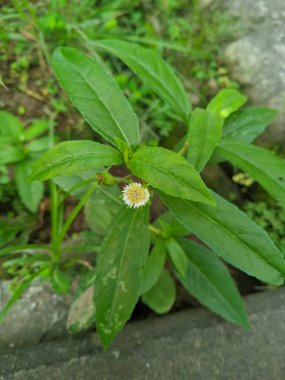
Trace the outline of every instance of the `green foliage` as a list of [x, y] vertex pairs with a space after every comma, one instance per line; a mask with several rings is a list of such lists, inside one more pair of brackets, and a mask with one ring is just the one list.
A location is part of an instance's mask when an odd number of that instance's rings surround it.
[[267, 203], [262, 201], [260, 202], [248, 202], [243, 206], [244, 210], [249, 217], [253, 220], [261, 227], [268, 232], [269, 235], [276, 245], [282, 252], [285, 257], [285, 210], [280, 204], [276, 203]]
[[103, 237], [107, 232], [107, 230], [116, 214], [118, 213], [121, 208], [122, 204], [120, 200], [121, 192], [117, 186], [112, 186], [108, 187], [98, 187], [89, 199], [85, 207], [85, 213], [86, 221], [90, 227], [93, 232]]
[[150, 290], [143, 295], [142, 300], [148, 307], [154, 311], [159, 314], [163, 314], [168, 312], [171, 308], [175, 300], [176, 292], [175, 285], [171, 277], [167, 271], [163, 270], [159, 277], [158, 281], [155, 284]]
[[218, 115], [202, 109], [196, 108], [192, 115], [189, 127], [188, 138], [187, 136], [188, 148], [188, 152], [187, 159], [190, 164], [199, 172], [203, 169], [205, 165], [211, 157], [214, 150], [216, 146], [222, 135], [223, 119]]
[[173, 109], [173, 111], [185, 121], [188, 122], [191, 109], [189, 98], [181, 83], [173, 72], [173, 70], [156, 52], [142, 47], [138, 45], [116, 40], [103, 40], [93, 42], [95, 46], [103, 50], [112, 53], [125, 62], [135, 73], [138, 76]]
[[137, 118], [125, 97], [123, 95], [115, 81], [98, 62], [79, 52], [78, 50], [69, 48], [59, 48], [54, 52], [52, 64], [58, 78], [61, 84], [69, 96], [71, 101], [75, 105], [92, 128], [107, 140], [115, 145], [114, 138], [122, 140], [129, 144], [130, 146], [139, 144], [140, 141]]
[[[40, 139], [35, 139], [47, 131], [48, 125], [47, 120], [34, 120], [28, 128], [24, 128], [20, 121], [10, 113], [2, 111], [0, 114], [0, 167], [2, 164], [4, 168], [13, 164], [15, 165], [15, 183], [17, 190], [19, 196], [25, 206], [30, 212], [34, 213], [37, 211], [43, 195], [44, 187], [42, 183], [38, 182], [31, 183], [29, 180], [29, 176], [38, 157], [37, 152], [41, 153], [48, 148], [46, 143], [36, 150], [35, 145]], [[7, 176], [8, 183], [11, 178]]]
[[190, 240], [184, 239], [180, 241], [189, 261], [187, 273], [185, 277], [181, 279], [183, 286], [196, 298], [204, 305], [227, 320], [247, 328], [248, 323], [246, 314], [243, 303], [235, 284], [226, 267], [212, 251]]
[[140, 289], [140, 294], [145, 294], [158, 282], [159, 278], [162, 273], [165, 264], [166, 256], [166, 252], [163, 240], [157, 238], [155, 244], [145, 264], [143, 271], [143, 276], [142, 283]]
[[112, 165], [121, 164], [123, 161], [122, 155], [116, 150], [110, 146], [90, 141], [85, 141], [80, 141], [62, 142], [55, 147], [44, 154], [34, 167], [31, 175], [31, 179], [36, 180], [44, 180], [58, 176], [69, 175], [95, 168]]
[[175, 239], [171, 238], [170, 238], [166, 240], [165, 245], [171, 262], [174, 268], [181, 278], [184, 278], [187, 272], [188, 265], [188, 261], [184, 251], [180, 245]]
[[133, 174], [143, 179], [153, 187], [161, 190], [170, 195], [200, 202], [215, 204], [209, 192], [198, 174], [190, 164], [182, 157], [173, 152], [163, 148], [144, 147], [136, 151], [129, 162], [126, 164]]
[[256, 277], [263, 281], [276, 285], [280, 285], [284, 282], [285, 264], [281, 254], [264, 230], [259, 227], [254, 223], [242, 212], [235, 206], [214, 193], [213, 194], [217, 204], [216, 208], [203, 204], [191, 202], [183, 199], [175, 198], [160, 192], [160, 197], [176, 218], [190, 231], [196, 235], [210, 247], [216, 254], [224, 259], [231, 264], [251, 275]]
[[18, 191], [20, 197], [27, 209], [34, 213], [36, 212], [43, 196], [44, 190], [44, 186], [42, 182], [31, 182], [29, 179], [29, 175], [31, 174], [32, 168], [34, 164], [34, 159], [26, 159], [22, 160], [16, 164], [15, 177], [16, 184]]
[[123, 207], [110, 227], [102, 245], [102, 250], [99, 256], [97, 266], [97, 275], [94, 285], [95, 289], [94, 300], [95, 304], [97, 329], [104, 347], [108, 347], [110, 343], [122, 328], [131, 315], [139, 296], [143, 272], [143, 267], [145, 263], [149, 247], [148, 216], [149, 211], [147, 207], [135, 211], [127, 208]]
[[223, 118], [227, 118], [231, 114], [239, 109], [247, 100], [245, 96], [241, 94], [237, 91], [232, 89], [226, 89], [219, 92], [210, 102], [207, 107], [207, 110], [218, 115]]
[[231, 138], [236, 142], [250, 143], [265, 130], [265, 129], [277, 116], [277, 111], [272, 109], [260, 107], [247, 107], [239, 110], [230, 115], [225, 121], [223, 129], [223, 136]]
[[[58, 48], [53, 56], [52, 63], [60, 82], [74, 104], [94, 130], [114, 146], [91, 141], [70, 141], [59, 144], [43, 155], [34, 166], [33, 179], [50, 180], [51, 240], [49, 244], [31, 244], [27, 242], [18, 245], [4, 246], [0, 251], [0, 257], [8, 256], [4, 268], [10, 276], [18, 275], [18, 286], [1, 315], [4, 315], [33, 279], [37, 277], [50, 281], [56, 292], [67, 292], [77, 272], [82, 276], [69, 316], [68, 329], [72, 331], [88, 328], [94, 321], [103, 346], [107, 348], [129, 319], [139, 298], [158, 314], [170, 311], [175, 299], [175, 284], [172, 278], [175, 274], [184, 287], [202, 303], [219, 315], [246, 328], [248, 324], [243, 304], [226, 268], [217, 256], [245, 272], [267, 283], [277, 286], [284, 284], [285, 258], [265, 231], [234, 205], [208, 189], [198, 173], [208, 162], [219, 156], [225, 157], [258, 180], [264, 188], [283, 202], [284, 161], [271, 152], [244, 143], [243, 134], [249, 140], [242, 122], [232, 123], [235, 114], [247, 99], [233, 88], [222, 91], [215, 96], [205, 110], [196, 108], [189, 120], [191, 107], [181, 83], [172, 70], [154, 51], [128, 44], [100, 41], [97, 45], [120, 58], [131, 67], [168, 106], [173, 118], [183, 122], [185, 134], [178, 152], [160, 147], [144, 146], [139, 130], [137, 117], [104, 63], [99, 56], [91, 58], [75, 49]], [[42, 125], [34, 126], [18, 140], [14, 131], [20, 126], [16, 125], [7, 136], [2, 136], [3, 143], [17, 150], [26, 139], [38, 137], [46, 128]], [[260, 121], [257, 110], [250, 109], [246, 125], [253, 128], [250, 138], [256, 137], [273, 118], [272, 110], [260, 109], [265, 121]], [[74, 243], [68, 236], [69, 229], [84, 207], [89, 231], [85, 231], [85, 242]], [[156, 214], [150, 214], [151, 206], [158, 194], [169, 211], [149, 224]], [[51, 17], [41, 24], [42, 30], [59, 31], [66, 26], [61, 18]], [[28, 163], [24, 170], [18, 169], [17, 181], [22, 183], [21, 193], [23, 198], [32, 193], [33, 183], [23, 186], [22, 174], [33, 166]], [[43, 141], [39, 141], [29, 152], [29, 159], [38, 155]], [[189, 234], [194, 234], [213, 251], [189, 240]], [[71, 194], [77, 201], [71, 211], [67, 212], [66, 202]], [[39, 196], [33, 193], [30, 207], [36, 208]], [[237, 127], [239, 138], [236, 143], [233, 139], [233, 124]], [[52, 128], [50, 128], [49, 147], [53, 146]], [[11, 241], [9, 229], [3, 243]], [[17, 155], [12, 152], [3, 165]], [[222, 136], [223, 119], [225, 119], [226, 131]], [[123, 196], [120, 191], [120, 184], [125, 184]], [[95, 252], [91, 260], [85, 252]], [[110, 167], [121, 163], [121, 168]], [[78, 265], [85, 269], [76, 271]], [[183, 157], [187, 151], [187, 160]]]
[[285, 161], [276, 155], [275, 153], [259, 147], [234, 141], [230, 139], [223, 139], [220, 143], [217, 149], [217, 153], [250, 175], [254, 179], [271, 195], [285, 206]]

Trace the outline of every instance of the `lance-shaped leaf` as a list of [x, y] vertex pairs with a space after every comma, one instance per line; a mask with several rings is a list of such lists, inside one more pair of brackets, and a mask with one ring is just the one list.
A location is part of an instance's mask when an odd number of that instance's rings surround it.
[[39, 120], [34, 120], [27, 130], [25, 129], [22, 134], [21, 139], [24, 141], [29, 141], [34, 139], [41, 135], [47, 131], [49, 127], [49, 121], [44, 119], [37, 119]]
[[78, 141], [62, 142], [44, 154], [36, 164], [31, 175], [31, 180], [46, 180], [57, 176], [70, 175], [82, 172], [93, 168], [112, 165], [120, 164], [124, 161], [121, 153], [114, 148], [110, 146], [86, 140], [80, 140]]
[[171, 238], [169, 238], [165, 243], [166, 248], [172, 264], [175, 269], [179, 274], [180, 277], [181, 275], [181, 278], [185, 277], [187, 270], [188, 265], [188, 261], [184, 251], [182, 247], [180, 245], [175, 239]]
[[225, 121], [223, 129], [223, 136], [231, 138], [235, 141], [246, 143], [250, 143], [263, 132], [268, 125], [275, 119], [278, 113], [276, 110], [267, 108], [259, 107], [247, 107], [239, 110], [228, 117]]
[[213, 194], [217, 204], [215, 208], [204, 204], [196, 203], [181, 199], [171, 197], [159, 191], [160, 197], [173, 214], [187, 229], [195, 234], [203, 241], [218, 255], [231, 264], [243, 271], [265, 282], [276, 285], [280, 285], [284, 283], [285, 269], [285, 262], [280, 252], [264, 230], [249, 219], [247, 215], [241, 211], [234, 205], [214, 193]]
[[157, 239], [153, 248], [147, 260], [143, 270], [143, 278], [140, 291], [140, 294], [143, 294], [149, 291], [156, 283], [159, 279], [164, 267], [166, 256], [166, 252], [164, 243], [161, 239]]
[[11, 139], [9, 140], [15, 142], [19, 141], [21, 135], [24, 129], [21, 123], [18, 118], [17, 118], [12, 114], [8, 112], [2, 111], [0, 113], [0, 141], [4, 137]]
[[168, 272], [164, 270], [161, 274], [157, 282], [148, 292], [143, 295], [142, 300], [147, 306], [159, 314], [163, 314], [169, 311], [174, 303], [176, 294], [176, 290], [174, 282]]
[[227, 118], [229, 115], [237, 110], [247, 101], [246, 97], [237, 91], [233, 89], [224, 89], [219, 92], [210, 102], [207, 107], [207, 110], [213, 113], [217, 114], [223, 118]]
[[220, 143], [216, 150], [218, 154], [228, 160], [242, 170], [249, 174], [254, 179], [273, 197], [280, 201], [285, 206], [285, 161], [279, 157], [275, 155], [275, 153], [265, 149], [252, 145], [235, 142], [230, 139], [223, 139]]
[[32, 183], [29, 179], [29, 176], [32, 170], [34, 164], [34, 160], [28, 159], [30, 160], [23, 160], [16, 164], [15, 176], [17, 191], [22, 201], [27, 208], [29, 210], [34, 213], [37, 211], [39, 205], [43, 195], [44, 191], [44, 183], [37, 181]]
[[191, 165], [181, 156], [169, 150], [162, 148], [145, 147], [137, 150], [127, 164], [131, 172], [144, 180], [153, 187], [173, 196], [211, 204], [215, 204], [215, 203], [206, 186], [199, 175]]
[[180, 239], [179, 241], [188, 259], [188, 269], [185, 278], [179, 277], [180, 281], [187, 290], [202, 304], [217, 314], [229, 321], [235, 323], [244, 327], [248, 327], [248, 322], [243, 301], [233, 280], [228, 270], [221, 260], [211, 251], [205, 247], [190, 240], [186, 239]]
[[75, 49], [67, 48], [60, 48], [55, 51], [52, 61], [52, 65], [61, 84], [73, 103], [93, 129], [114, 145], [114, 137], [125, 141], [130, 145], [137, 145], [140, 141], [138, 125], [138, 120], [129, 103], [124, 96], [115, 80], [112, 77], [98, 62]]
[[1, 144], [1, 140], [0, 143], [0, 165], [10, 164], [15, 163], [24, 159], [26, 157], [23, 151], [24, 150], [19, 147], [11, 145]]
[[104, 347], [108, 347], [112, 340], [119, 332], [130, 317], [139, 297], [143, 268], [146, 260], [149, 247], [148, 214], [148, 206], [134, 210], [126, 207], [123, 207], [109, 228], [109, 232], [104, 240], [97, 264], [97, 276], [95, 282], [95, 296], [96, 324], [98, 332]]
[[187, 140], [189, 145], [187, 159], [190, 164], [199, 172], [203, 169], [205, 165], [210, 158], [222, 134], [222, 129], [224, 120], [217, 114], [212, 113], [206, 110], [196, 108], [192, 114], [189, 127], [188, 138]]
[[118, 40], [101, 40], [99, 41], [91, 41], [95, 46], [118, 57], [120, 59], [128, 66], [155, 92], [175, 111], [177, 115], [187, 122], [191, 111], [191, 106], [189, 98], [179, 79], [178, 79], [171, 66], [170, 66], [160, 57], [158, 53], [150, 49], [144, 48], [138, 45]]

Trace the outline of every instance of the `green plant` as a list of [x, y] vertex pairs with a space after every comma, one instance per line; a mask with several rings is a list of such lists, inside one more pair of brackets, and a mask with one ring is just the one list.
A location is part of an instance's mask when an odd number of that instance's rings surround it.
[[265, 201], [253, 202], [250, 201], [245, 203], [243, 207], [248, 216], [264, 229], [266, 230], [271, 238], [285, 256], [285, 212], [284, 208], [280, 205], [274, 202], [263, 202]]
[[0, 186], [6, 185], [10, 180], [8, 166], [12, 166], [14, 170], [15, 183], [18, 194], [25, 207], [32, 213], [36, 212], [43, 195], [44, 187], [41, 182], [29, 182], [29, 176], [34, 164], [42, 153], [48, 149], [48, 137], [41, 137], [47, 130], [49, 125], [49, 121], [43, 119], [35, 120], [30, 124], [28, 128], [24, 128], [20, 121], [14, 116], [8, 112], [0, 111], [0, 167], [3, 174], [0, 179]]
[[[25, 94], [40, 101], [47, 101], [53, 109], [60, 107], [70, 119], [75, 117], [71, 109], [64, 110], [64, 99], [53, 82], [49, 68], [51, 53], [58, 45], [77, 46], [94, 55], [92, 40], [102, 38], [111, 38], [124, 41], [140, 42], [163, 54], [166, 59], [180, 69], [186, 87], [200, 104], [205, 105], [210, 97], [220, 88], [236, 86], [230, 79], [226, 68], [223, 63], [222, 44], [236, 34], [233, 20], [217, 10], [203, 12], [196, 0], [188, 1], [183, 0], [171, 1], [157, 1], [155, 8], [149, 2], [118, 0], [111, 1], [105, 0], [101, 1], [91, 0], [85, 1], [71, 0], [37, 2], [31, 6], [27, 0], [16, 0], [1, 7], [0, 21], [2, 28], [1, 36], [3, 41], [0, 58], [3, 62], [3, 76], [2, 80], [7, 87], [15, 87]], [[131, 93], [130, 102], [135, 109], [140, 119], [141, 139], [156, 147], [158, 140], [167, 140], [170, 145], [171, 132], [179, 127], [183, 128], [167, 104], [162, 102], [136, 77], [131, 75], [124, 65], [114, 58], [110, 63], [118, 72], [117, 78], [123, 91], [127, 94]]]
[[[172, 266], [172, 272], [186, 289], [204, 305], [227, 320], [245, 327], [249, 325], [242, 300], [234, 283], [220, 258], [266, 283], [279, 287], [284, 282], [285, 264], [283, 256], [264, 230], [251, 221], [245, 213], [206, 187], [199, 174], [208, 163], [228, 160], [251, 176], [282, 204], [285, 204], [284, 188], [285, 162], [272, 152], [250, 144], [276, 116], [276, 112], [270, 109], [251, 107], [242, 109], [247, 98], [235, 90], [224, 90], [211, 100], [206, 109], [197, 108], [193, 111], [187, 94], [172, 68], [153, 51], [128, 43], [109, 40], [93, 42], [93, 46], [119, 57], [166, 103], [187, 129], [187, 133], [175, 151], [159, 147], [144, 146], [141, 142], [137, 117], [115, 81], [100, 60], [95, 60], [73, 48], [60, 48], [55, 51], [52, 62], [57, 77], [73, 103], [93, 129], [106, 140], [107, 144], [85, 140], [62, 142], [43, 155], [33, 168], [31, 180], [51, 180], [52, 241], [50, 245], [11, 247], [0, 250], [0, 255], [32, 250], [33, 254], [24, 254], [25, 278], [0, 316], [4, 316], [11, 305], [35, 277], [49, 278], [62, 291], [68, 290], [75, 264], [82, 264], [82, 256], [66, 259], [64, 242], [69, 227], [85, 204], [87, 219], [98, 235], [93, 246], [96, 252], [96, 265], [89, 268], [82, 277], [75, 298], [68, 325], [71, 331], [77, 331], [95, 322], [102, 344], [106, 349], [130, 317], [139, 298], [158, 313], [168, 312], [175, 299], [175, 286], [171, 275], [164, 269], [166, 261]], [[154, 200], [155, 193], [170, 211], [160, 216], [153, 225], [149, 223], [150, 206]], [[62, 217], [65, 197], [59, 187], [68, 194], [73, 194], [81, 199], [65, 221]], [[125, 177], [119, 177], [108, 170], [115, 165], [125, 165]], [[189, 233], [196, 235], [209, 248], [188, 239]], [[82, 180], [82, 173], [92, 169], [90, 176]], [[124, 183], [123, 193], [120, 197], [119, 183]], [[48, 251], [50, 255], [42, 254], [39, 250]], [[84, 195], [77, 192], [84, 187]], [[85, 249], [79, 245], [71, 248]]]

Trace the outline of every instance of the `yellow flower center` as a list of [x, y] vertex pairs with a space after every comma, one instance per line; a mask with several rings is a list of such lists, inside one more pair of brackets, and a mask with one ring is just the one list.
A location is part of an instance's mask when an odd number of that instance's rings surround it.
[[134, 185], [128, 189], [126, 194], [130, 201], [135, 204], [139, 202], [144, 201], [146, 198], [146, 196], [144, 188], [138, 186], [134, 186]]

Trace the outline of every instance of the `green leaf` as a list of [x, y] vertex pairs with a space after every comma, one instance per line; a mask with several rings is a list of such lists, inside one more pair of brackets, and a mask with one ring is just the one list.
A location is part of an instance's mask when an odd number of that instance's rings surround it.
[[41, 138], [34, 140], [33, 140], [27, 144], [27, 146], [30, 152], [38, 152], [45, 151], [49, 149], [49, 137], [41, 137]]
[[213, 199], [198, 173], [194, 169], [183, 157], [169, 150], [162, 148], [145, 147], [137, 150], [127, 164], [128, 167], [131, 172], [144, 180], [153, 187], [173, 196], [188, 199], [195, 201], [208, 203], [213, 205], [214, 203]]
[[[49, 246], [44, 244], [22, 244], [16, 245], [14, 244], [0, 249], [0, 256], [2, 256], [12, 254], [24, 254], [26, 250], [27, 251], [33, 251], [31, 258], [32, 257], [37, 256], [37, 257], [41, 256], [43, 262], [44, 260], [43, 261], [44, 256], [47, 260], [50, 260], [50, 256], [45, 253], [44, 255], [40, 255], [40, 254], [36, 255], [34, 251], [40, 251], [42, 250], [49, 251]], [[1, 233], [2, 231], [2, 221], [0, 221]], [[17, 226], [13, 228], [19, 228], [18, 226]], [[19, 229], [15, 231], [18, 233]], [[1, 246], [3, 245], [2, 243]]]
[[15, 142], [19, 141], [20, 136], [23, 130], [23, 127], [20, 121], [13, 115], [9, 113], [4, 111], [0, 111], [0, 137], [5, 136], [9, 137], [12, 139], [9, 141], [13, 141]]
[[86, 140], [77, 140], [79, 141], [62, 142], [44, 154], [36, 164], [34, 167], [31, 177], [32, 180], [46, 180], [56, 176], [69, 175], [88, 170], [92, 168], [119, 164], [123, 162], [123, 157], [116, 149], [110, 146]]
[[130, 148], [127, 143], [119, 139], [115, 138], [114, 139], [115, 143], [118, 149], [122, 154], [125, 162], [129, 162], [128, 161], [132, 154], [132, 152]]
[[28, 141], [32, 140], [41, 135], [48, 130], [49, 126], [49, 122], [48, 120], [41, 119], [37, 120], [34, 120], [30, 126], [22, 132], [21, 139], [24, 141]]
[[227, 118], [230, 114], [234, 112], [238, 109], [247, 101], [246, 97], [237, 91], [233, 89], [224, 89], [219, 92], [210, 102], [207, 107], [207, 110], [218, 115], [223, 118]]
[[138, 45], [117, 40], [102, 40], [98, 41], [92, 41], [92, 44], [99, 48], [116, 56], [120, 59], [136, 73], [145, 83], [148, 86], [164, 100], [184, 121], [188, 122], [191, 111], [191, 105], [188, 95], [174, 72], [173, 68], [166, 63], [158, 54], [158, 53], [150, 49], [144, 48]]
[[23, 160], [16, 164], [15, 177], [16, 185], [19, 196], [23, 203], [27, 208], [27, 209], [33, 213], [35, 213], [37, 210], [43, 196], [44, 188], [43, 183], [38, 181], [32, 182], [30, 181], [29, 176], [31, 172], [34, 165], [34, 161], [30, 159], [25, 159], [27, 160]]
[[18, 301], [34, 279], [40, 275], [40, 272], [37, 272], [32, 275], [28, 276], [20, 282], [20, 283], [13, 292], [13, 293], [5, 305], [0, 311], [0, 323], [3, 319], [8, 313], [14, 304]]
[[52, 285], [54, 289], [57, 293], [67, 293], [69, 290], [71, 286], [71, 278], [62, 271], [59, 269], [55, 269], [50, 279]]
[[16, 257], [18, 258], [7, 259], [3, 264], [3, 268], [4, 268], [9, 271], [10, 269], [14, 270], [15, 267], [18, 267], [15, 270], [16, 274], [19, 270], [19, 267], [23, 267], [25, 266], [29, 268], [30, 270], [45, 265], [50, 266], [50, 256], [46, 254], [39, 254], [35, 252], [31, 253], [33, 254], [27, 255], [23, 254], [23, 252], [19, 252], [22, 254], [19, 258], [19, 253]]
[[148, 292], [143, 295], [142, 300], [148, 307], [156, 312], [156, 313], [161, 314], [167, 313], [171, 308], [175, 300], [176, 292], [175, 285], [171, 277], [165, 269], [161, 274], [159, 279], [156, 283]]
[[119, 332], [130, 317], [135, 306], [138, 301], [144, 265], [146, 260], [149, 247], [149, 233], [148, 228], [149, 208], [145, 207], [134, 210], [123, 206], [121, 210], [114, 219], [104, 240], [97, 264], [97, 276], [95, 282], [95, 294], [96, 324], [98, 333], [105, 348], [109, 346], [111, 342]]
[[179, 276], [182, 284], [199, 302], [220, 316], [231, 322], [245, 327], [249, 326], [245, 310], [243, 301], [233, 280], [227, 268], [222, 262], [212, 251], [193, 241], [185, 239], [179, 241], [189, 261], [187, 273], [184, 279]]
[[273, 197], [282, 203], [285, 208], [285, 161], [280, 158], [281, 157], [276, 156], [274, 152], [252, 145], [235, 142], [230, 139], [224, 139], [220, 143], [216, 150], [219, 155], [228, 160], [242, 170], [249, 174], [254, 179]]
[[203, 169], [205, 165], [210, 158], [216, 146], [222, 135], [223, 119], [218, 115], [202, 109], [196, 108], [191, 117], [188, 135], [188, 140], [189, 146], [187, 159], [190, 164], [199, 172]]
[[161, 239], [157, 239], [153, 248], [147, 260], [143, 270], [143, 279], [140, 290], [140, 294], [143, 294], [147, 292], [156, 284], [159, 279], [164, 267], [166, 257], [166, 253], [164, 244]]
[[93, 193], [89, 199], [85, 206], [85, 213], [86, 221], [88, 225], [94, 233], [104, 236], [107, 229], [110, 225], [118, 211], [121, 209], [122, 203], [120, 199], [121, 195], [121, 192], [118, 186], [99, 186]]
[[55, 51], [52, 61], [52, 65], [61, 84], [73, 103], [93, 129], [114, 145], [114, 137], [127, 142], [130, 146], [140, 144], [138, 122], [137, 118], [130, 105], [124, 96], [115, 80], [112, 77], [98, 62], [75, 49], [67, 48], [60, 48]]
[[[95, 181], [97, 173], [102, 172], [104, 168], [97, 168], [95, 169], [91, 169], [87, 171], [77, 173], [70, 176], [63, 176], [55, 177], [53, 180], [64, 192], [70, 194], [75, 198], [80, 200], [82, 196], [86, 193], [91, 183]], [[93, 196], [97, 189], [92, 193], [91, 197]]]
[[195, 234], [203, 241], [218, 255], [231, 264], [250, 275], [254, 276], [263, 281], [275, 285], [280, 285], [284, 283], [285, 267], [285, 262], [280, 252], [264, 230], [248, 218], [248, 216], [241, 211], [235, 206], [216, 194], [212, 193], [217, 203], [217, 207], [214, 208], [204, 204], [196, 203], [181, 199], [171, 197], [159, 191], [160, 197], [173, 214], [187, 229]]
[[188, 261], [184, 251], [180, 245], [175, 239], [171, 238], [165, 242], [165, 245], [172, 264], [175, 269], [179, 274], [182, 278], [184, 278], [186, 274], [188, 265]]
[[225, 121], [223, 129], [223, 136], [232, 138], [236, 142], [250, 143], [263, 132], [268, 125], [275, 119], [278, 114], [276, 110], [267, 108], [259, 107], [250, 107], [239, 110], [228, 117]]
[[19, 148], [15, 146], [9, 146], [0, 144], [0, 165], [9, 164], [15, 163], [22, 160], [25, 156], [22, 150]]
[[164, 238], [168, 238], [172, 236], [182, 236], [187, 235], [188, 231], [180, 222], [179, 224], [178, 220], [168, 211], [164, 213], [155, 221], [155, 226], [158, 226], [162, 231], [163, 236]]

